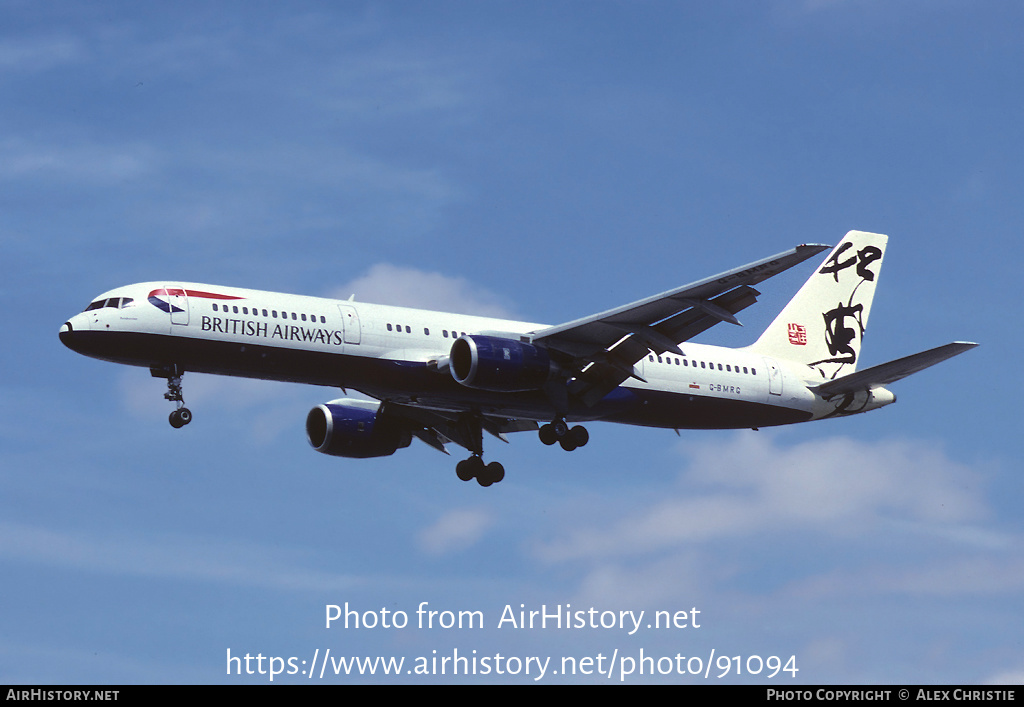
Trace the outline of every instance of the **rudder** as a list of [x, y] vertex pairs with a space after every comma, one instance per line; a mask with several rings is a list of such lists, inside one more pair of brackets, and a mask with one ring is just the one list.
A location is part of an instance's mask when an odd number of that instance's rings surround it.
[[853, 372], [856, 368], [887, 241], [886, 235], [850, 230], [756, 342], [748, 350], [766, 356], [803, 363], [819, 371], [824, 381]]

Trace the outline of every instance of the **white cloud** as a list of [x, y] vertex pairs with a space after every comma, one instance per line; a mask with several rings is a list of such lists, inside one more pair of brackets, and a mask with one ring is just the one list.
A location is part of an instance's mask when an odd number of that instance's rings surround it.
[[859, 595], [891, 593], [921, 597], [926, 596], [942, 597], [1012, 595], [1019, 594], [1024, 587], [1024, 559], [1000, 553], [992, 556], [955, 556], [943, 558], [922, 566], [878, 565], [853, 569], [844, 568], [794, 584], [788, 589], [793, 595], [806, 599], [829, 595]]
[[503, 318], [515, 318], [512, 308], [497, 295], [462, 278], [384, 263], [380, 263], [371, 267], [368, 273], [334, 290], [331, 296], [344, 300], [354, 293], [357, 301], [362, 301], [440, 311]]
[[31, 143], [23, 139], [9, 138], [0, 143], [0, 179], [21, 180], [33, 178], [60, 179], [88, 184], [105, 183], [115, 183], [138, 178], [153, 172], [157, 167], [156, 154], [150, 149], [142, 145], [118, 145], [86, 144], [68, 145], [55, 142], [47, 144]]
[[9, 72], [36, 73], [61, 65], [77, 61], [83, 57], [83, 46], [78, 40], [63, 36], [47, 36], [43, 37], [11, 37], [0, 39], [0, 69]]
[[433, 555], [447, 554], [463, 550], [477, 543], [492, 523], [489, 514], [482, 510], [464, 509], [447, 512], [434, 523], [421, 531], [418, 536], [418, 544], [426, 552]]
[[950, 528], [960, 528], [987, 515], [977, 474], [923, 442], [892, 440], [872, 443], [837, 437], [810, 441], [787, 447], [781, 446], [770, 433], [741, 432], [724, 443], [684, 443], [679, 447], [687, 462], [677, 491], [617, 520], [605, 517], [588, 526], [575, 526], [537, 550], [548, 561], [635, 556], [668, 548], [700, 546], [713, 541], [755, 537], [794, 530], [851, 538], [899, 523], [913, 523], [918, 531], [932, 529], [950, 539]]
[[1020, 685], [1024, 684], [1024, 668], [1016, 670], [1008, 670], [997, 673], [990, 677], [982, 680], [979, 684], [990, 685]]

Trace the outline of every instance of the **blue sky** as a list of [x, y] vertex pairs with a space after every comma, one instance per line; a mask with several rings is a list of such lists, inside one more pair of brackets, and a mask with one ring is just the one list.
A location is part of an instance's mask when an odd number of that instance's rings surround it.
[[[226, 655], [311, 656], [493, 656], [588, 656], [796, 656], [797, 675], [739, 677], [758, 684], [1020, 682], [1024, 677], [1024, 537], [1016, 353], [1021, 223], [1024, 9], [1012, 2], [797, 0], [789, 2], [645, 3], [66, 3], [0, 1], [0, 290], [7, 305], [0, 388], [0, 683], [262, 683], [268, 675], [226, 676]], [[417, 443], [391, 457], [361, 461], [318, 456], [303, 439], [304, 414], [336, 390], [187, 374], [184, 391], [196, 421], [178, 432], [169, 427], [163, 383], [146, 372], [79, 357], [58, 343], [58, 326], [102, 291], [131, 282], [174, 279], [509, 316], [555, 324], [610, 308], [808, 242], [836, 243], [851, 228], [888, 233], [890, 241], [863, 356], [873, 364], [959, 339], [981, 347], [893, 386], [900, 403], [864, 416], [759, 432], [682, 432], [590, 425], [591, 444], [569, 455], [525, 433], [487, 448], [508, 469], [505, 482], [488, 489], [456, 480], [453, 459]], [[498, 629], [502, 610], [522, 605], [612, 611], [701, 610], [700, 629]], [[326, 604], [414, 613], [424, 600], [435, 610], [480, 611], [484, 628], [325, 629]], [[811, 271], [806, 266], [761, 285], [762, 301], [742, 314], [743, 328], [720, 325], [699, 341], [738, 347], [752, 342]], [[324, 677], [322, 682], [534, 682], [513, 663], [486, 676]], [[617, 682], [620, 678], [549, 673], [540, 682]], [[712, 676], [630, 676], [625, 681], [717, 682]]]

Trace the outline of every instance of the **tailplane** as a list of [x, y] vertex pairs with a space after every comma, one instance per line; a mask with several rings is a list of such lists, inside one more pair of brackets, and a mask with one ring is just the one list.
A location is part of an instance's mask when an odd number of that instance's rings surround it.
[[766, 356], [803, 363], [819, 371], [824, 381], [855, 372], [887, 241], [886, 235], [851, 230], [842, 240], [749, 350]]

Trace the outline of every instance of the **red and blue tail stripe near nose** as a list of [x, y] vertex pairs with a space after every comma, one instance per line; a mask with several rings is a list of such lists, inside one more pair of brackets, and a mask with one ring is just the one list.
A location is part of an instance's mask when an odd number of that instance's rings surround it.
[[182, 312], [184, 310], [177, 306], [172, 304], [168, 299], [161, 299], [176, 296], [183, 296], [217, 300], [235, 300], [244, 299], [243, 297], [233, 296], [196, 290], [180, 288], [160, 288], [150, 292], [147, 299], [149, 303], [161, 310], [168, 313]]

